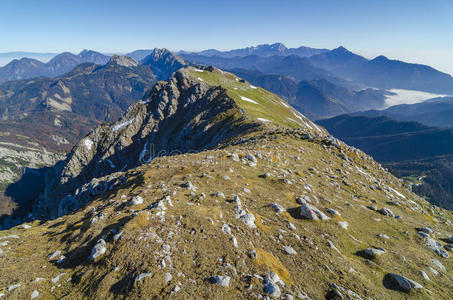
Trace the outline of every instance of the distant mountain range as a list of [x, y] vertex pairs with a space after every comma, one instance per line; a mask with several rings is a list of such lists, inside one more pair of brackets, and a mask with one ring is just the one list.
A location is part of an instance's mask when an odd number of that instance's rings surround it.
[[421, 103], [411, 104], [396, 105], [384, 110], [372, 110], [356, 113], [357, 115], [376, 116], [386, 116], [392, 119], [402, 121], [416, 121], [429, 126], [446, 127], [453, 127], [453, 97], [440, 97], [428, 100]]
[[425, 65], [407, 63], [396, 60], [391, 60], [383, 56], [379, 56], [374, 59], [370, 60], [351, 52], [342, 46], [329, 51], [325, 51], [306, 57], [302, 55], [281, 55], [278, 51], [271, 55], [260, 55], [256, 51], [249, 55], [242, 51], [245, 55], [239, 56], [223, 55], [217, 56], [211, 51], [207, 54], [203, 52], [195, 53], [181, 53], [182, 57], [187, 60], [198, 63], [214, 65], [225, 69], [239, 68], [257, 70], [265, 73], [290, 76], [295, 81], [319, 79], [324, 78], [348, 88], [357, 89], [367, 87], [386, 89], [394, 88], [416, 90], [442, 94], [453, 94], [453, 78], [449, 74], [443, 73]]
[[325, 52], [330, 51], [327, 49], [319, 49], [302, 46], [297, 48], [287, 48], [284, 44], [280, 43], [276, 43], [272, 44], [266, 44], [238, 49], [231, 50], [227, 51], [220, 51], [215, 49], [211, 49], [198, 52], [191, 52], [181, 51], [177, 54], [186, 55], [197, 55], [213, 57], [213, 56], [226, 58], [241, 57], [252, 55], [263, 57], [276, 56], [283, 56], [296, 55], [302, 57], [306, 57]]
[[88, 62], [98, 64], [104, 64], [108, 62], [109, 57], [97, 52], [89, 50], [84, 50], [77, 55], [67, 52], [62, 53], [56, 56], [46, 63], [40, 61], [35, 59], [26, 58], [16, 59], [12, 61], [3, 67], [0, 68], [0, 84], [7, 81], [16, 80], [27, 79], [40, 76], [47, 77], [53, 77], [58, 76], [70, 71], [79, 64]]
[[438, 93], [453, 93], [453, 77], [448, 74], [438, 71], [431, 67], [425, 65], [408, 63], [397, 60], [391, 60], [382, 55], [370, 60], [364, 58], [351, 52], [343, 47], [339, 47], [331, 51], [312, 56], [310, 60], [313, 66], [327, 70], [339, 77], [352, 80], [373, 87], [388, 89], [394, 88], [424, 91]]
[[350, 113], [356, 111], [373, 108], [382, 108], [385, 102], [386, 91], [371, 88], [358, 91], [349, 90], [341, 86], [324, 79], [304, 80], [297, 82], [287, 76], [266, 74], [259, 71], [236, 69], [228, 70], [254, 84], [277, 94], [306, 116], [314, 120], [335, 116], [339, 114]]
[[430, 198], [430, 202], [453, 210], [453, 129], [445, 129], [427, 126], [417, 122], [404, 122], [392, 120], [387, 117], [375, 117], [342, 115], [330, 119], [320, 120], [316, 122], [323, 126], [333, 135], [373, 156], [377, 160], [387, 166], [398, 176], [413, 179], [425, 177], [422, 185], [420, 181], [413, 189]]
[[0, 67], [1, 67], [9, 63], [13, 60], [16, 59], [20, 59], [25, 57], [38, 60], [42, 62], [47, 62], [57, 55], [59, 54], [55, 53], [44, 53], [30, 52], [20, 51], [16, 51], [14, 52], [6, 52], [0, 53]]

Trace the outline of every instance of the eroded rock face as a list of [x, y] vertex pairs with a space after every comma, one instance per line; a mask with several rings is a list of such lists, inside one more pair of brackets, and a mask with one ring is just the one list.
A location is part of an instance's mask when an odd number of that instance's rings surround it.
[[111, 175], [116, 172], [134, 168], [159, 156], [195, 152], [216, 146], [234, 136], [247, 132], [253, 125], [242, 121], [236, 102], [229, 97], [223, 88], [210, 86], [195, 80], [184, 69], [175, 73], [168, 82], [158, 82], [146, 96], [144, 100], [132, 105], [119, 121], [112, 125], [101, 125], [95, 129], [75, 146], [66, 159], [55, 166], [46, 186], [45, 193], [39, 200], [34, 212], [36, 217], [57, 217], [77, 208], [93, 195], [111, 188], [112, 182], [118, 180]]

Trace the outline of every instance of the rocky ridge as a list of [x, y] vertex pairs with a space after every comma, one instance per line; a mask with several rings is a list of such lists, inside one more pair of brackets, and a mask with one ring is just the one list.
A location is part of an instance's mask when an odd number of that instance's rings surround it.
[[[148, 162], [158, 156], [198, 151], [218, 146], [232, 138], [241, 136], [260, 126], [271, 125], [272, 114], [276, 121], [291, 126], [306, 124], [317, 127], [275, 96], [263, 90], [259, 90], [245, 82], [241, 82], [233, 73], [225, 76], [222, 70], [210, 68], [202, 70], [191, 67], [176, 72], [168, 82], [158, 82], [142, 100], [131, 106], [119, 121], [110, 125], [105, 124], [95, 129], [74, 147], [66, 160], [58, 164], [48, 176], [49, 180], [45, 191], [34, 211], [35, 217], [57, 217], [85, 203], [90, 198], [88, 194], [93, 194], [92, 189], [106, 190], [107, 186], [101, 183], [88, 184], [92, 179], [99, 178], [120, 171], [127, 170]], [[254, 106], [260, 106], [258, 99], [274, 104], [293, 118], [279, 119], [285, 115], [275, 115], [273, 111], [257, 110]], [[231, 84], [237, 85], [236, 90], [232, 89], [238, 95], [230, 95], [223, 86]], [[250, 95], [254, 95], [254, 100], [240, 95]], [[219, 78], [226, 79], [223, 83], [217, 82]], [[267, 119], [253, 116], [258, 113]], [[239, 97], [239, 104], [233, 99]], [[204, 80], [199, 76], [206, 76]], [[239, 87], [245, 90], [240, 92]]]
[[[37, 294], [49, 298], [71, 298], [140, 299], [146, 297], [186, 299], [195, 298], [258, 299], [262, 298], [311, 299], [451, 299], [453, 278], [451, 256], [453, 216], [451, 212], [431, 205], [416, 195], [366, 154], [330, 136], [324, 129], [317, 127], [273, 95], [221, 70], [189, 68], [177, 72], [167, 83], [159, 82], [149, 94], [148, 100], [133, 105], [119, 122], [95, 129], [75, 147], [60, 170], [58, 187], [74, 178], [85, 177], [88, 200], [67, 209], [68, 214], [53, 220], [30, 222], [0, 233], [0, 265], [7, 276], [0, 275], [0, 292], [12, 299], [27, 298]], [[183, 146], [181, 132], [189, 132], [188, 145], [198, 139], [202, 140], [195, 152], [183, 151], [171, 155], [141, 156], [146, 137], [154, 133], [152, 141], [163, 151]], [[123, 160], [138, 165], [127, 170], [113, 170], [102, 177], [107, 168], [94, 169], [112, 147], [116, 147]], [[220, 124], [215, 145], [195, 133], [208, 135], [213, 124]], [[172, 117], [186, 125], [173, 133], [165, 121]], [[182, 115], [178, 114], [179, 105], [196, 107]]]

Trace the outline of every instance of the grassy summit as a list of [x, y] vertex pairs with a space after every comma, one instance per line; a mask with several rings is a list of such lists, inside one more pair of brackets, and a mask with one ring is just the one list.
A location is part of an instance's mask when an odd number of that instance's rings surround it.
[[239, 78], [235, 75], [215, 68], [211, 71], [189, 67], [187, 70], [191, 76], [199, 81], [215, 86], [220, 86], [227, 90], [228, 96], [235, 100], [238, 105], [245, 113], [250, 118], [262, 122], [272, 122], [281, 126], [291, 128], [302, 127], [316, 130], [321, 132], [321, 129], [290, 106], [276, 95], [259, 87], [256, 87], [244, 80]]

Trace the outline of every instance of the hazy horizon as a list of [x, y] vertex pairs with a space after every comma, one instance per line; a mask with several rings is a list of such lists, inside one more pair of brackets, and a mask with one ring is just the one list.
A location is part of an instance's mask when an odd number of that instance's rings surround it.
[[53, 0], [42, 0], [38, 11], [33, 0], [16, 1], [6, 0], [0, 3], [0, 28], [4, 29], [0, 37], [0, 52], [23, 51], [60, 53], [66, 51], [78, 53], [83, 49], [91, 49], [104, 53], [126, 53], [137, 49], [162, 48], [177, 50], [198, 51], [213, 48], [221, 50], [227, 50], [268, 43], [281, 42], [288, 47], [303, 46], [332, 49], [342, 45], [353, 52], [370, 59], [379, 55], [408, 62], [428, 65], [453, 75], [453, 40], [445, 37], [453, 36], [453, 2], [445, 0], [422, 1], [418, 0], [384, 1], [365, 1], [353, 0], [340, 2], [333, 0], [318, 2], [294, 0], [282, 1], [239, 1], [217, 2], [198, 0], [188, 2], [177, 0], [170, 5], [166, 2], [135, 0], [126, 3], [117, 0], [81, 1], [66, 2]]

